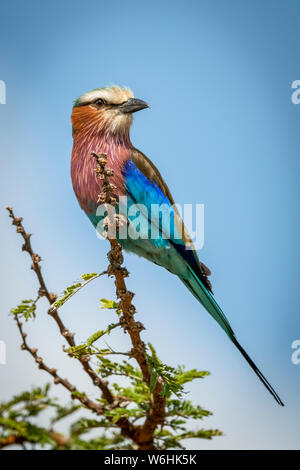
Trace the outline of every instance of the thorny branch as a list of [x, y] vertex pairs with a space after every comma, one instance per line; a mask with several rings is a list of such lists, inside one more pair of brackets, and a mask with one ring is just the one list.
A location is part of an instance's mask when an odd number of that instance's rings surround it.
[[[58, 327], [60, 332], [65, 338], [69, 345], [72, 347], [76, 346], [74, 338], [74, 333], [72, 333], [66, 328], [57, 311], [52, 305], [57, 298], [57, 295], [53, 293], [49, 293], [41, 271], [41, 267], [40, 263], [41, 259], [40, 255], [34, 252], [31, 245], [31, 234], [26, 232], [22, 223], [22, 217], [15, 217], [14, 213], [11, 207], [6, 207], [12, 220], [12, 224], [16, 226], [17, 233], [21, 234], [24, 240], [22, 250], [28, 253], [32, 260], [31, 268], [35, 273], [39, 282], [38, 298], [46, 297], [50, 305], [48, 313], [55, 321]], [[99, 387], [102, 392], [104, 398], [110, 403], [114, 402], [112, 396], [107, 386], [106, 382], [101, 380], [89, 364], [89, 357], [83, 357], [79, 359], [85, 371], [89, 376], [95, 385]]]
[[[145, 345], [139, 334], [144, 328], [141, 322], [135, 321], [134, 315], [136, 310], [132, 302], [134, 294], [127, 290], [125, 279], [129, 274], [126, 268], [122, 266], [123, 262], [122, 248], [117, 239], [108, 235], [107, 238], [110, 244], [110, 250], [107, 256], [110, 263], [107, 270], [99, 275], [107, 274], [115, 278], [116, 294], [120, 300], [119, 307], [122, 313], [120, 323], [125, 333], [129, 334], [132, 345], [130, 356], [136, 360], [142, 372], [143, 381], [150, 386], [150, 373], [148, 365]], [[149, 411], [143, 424], [135, 425], [129, 419], [122, 417], [115, 423], [121, 430], [122, 434], [131, 439], [139, 449], [154, 449], [153, 435], [158, 425], [163, 424], [165, 416], [166, 397], [162, 396], [163, 379], [159, 376], [152, 394]], [[33, 251], [31, 244], [31, 234], [26, 232], [23, 226], [21, 217], [15, 217], [12, 207], [7, 207], [12, 224], [16, 226], [16, 230], [24, 239], [22, 250], [28, 253], [32, 261], [31, 269], [35, 272], [39, 283], [38, 297], [35, 303], [42, 297], [46, 297], [50, 306], [48, 313], [55, 321], [61, 333], [71, 347], [76, 347], [74, 336], [66, 327], [53, 304], [57, 298], [56, 294], [50, 292], [47, 287], [41, 271], [41, 257]], [[26, 340], [26, 334], [23, 330], [22, 323], [16, 314], [15, 318], [22, 340], [21, 348], [28, 351], [40, 368], [52, 376], [55, 384], [61, 384], [72, 394], [72, 398], [79, 400], [86, 408], [99, 415], [103, 414], [105, 404], [92, 401], [84, 394], [78, 392], [75, 386], [66, 379], [61, 378], [57, 373], [56, 369], [48, 367], [44, 361], [37, 353], [37, 349], [30, 347]], [[102, 181], [102, 192], [99, 196], [99, 202], [115, 206], [117, 202], [113, 196], [114, 186], [108, 181], [114, 171], [106, 167], [107, 155], [92, 153], [92, 157], [96, 158], [96, 173]], [[113, 395], [106, 381], [101, 379], [95, 372], [90, 363], [90, 357], [82, 354], [78, 359], [95, 386], [101, 390], [102, 396], [111, 408], [118, 406], [122, 403], [123, 397]], [[107, 227], [113, 222], [108, 214]]]
[[27, 334], [23, 330], [22, 323], [19, 319], [17, 315], [15, 315], [15, 319], [22, 339], [21, 349], [29, 352], [34, 359], [40, 369], [45, 371], [49, 374], [54, 378], [54, 383], [63, 385], [67, 390], [71, 392], [71, 396], [76, 399], [80, 401], [81, 403], [92, 411], [98, 413], [96, 414], [101, 414], [104, 405], [99, 405], [98, 403], [94, 402], [89, 399], [83, 394], [79, 393], [75, 386], [73, 385], [66, 379], [61, 378], [57, 373], [57, 369], [48, 367], [45, 363], [43, 359], [37, 354], [38, 350], [29, 346], [26, 340]]
[[[122, 312], [120, 322], [123, 328], [124, 332], [129, 334], [133, 347], [131, 351], [131, 356], [135, 358], [142, 372], [144, 382], [149, 386], [150, 384], [150, 373], [147, 361], [145, 346], [144, 342], [141, 340], [140, 333], [144, 328], [143, 324], [135, 320], [134, 315], [136, 311], [135, 307], [132, 302], [134, 294], [127, 290], [125, 279], [129, 274], [126, 268], [122, 267], [123, 261], [122, 248], [117, 239], [109, 236], [110, 233], [109, 226], [115, 223], [117, 230], [120, 223], [120, 218], [116, 214], [114, 221], [111, 213], [108, 209], [107, 224], [107, 238], [110, 244], [111, 249], [108, 253], [108, 259], [110, 263], [107, 270], [108, 275], [112, 275], [115, 279], [116, 293], [118, 299], [120, 299], [119, 307]], [[143, 449], [151, 449], [153, 446], [153, 434], [156, 428], [159, 424], [163, 424], [165, 414], [166, 398], [162, 396], [163, 379], [159, 377], [153, 392], [149, 413], [143, 425], [138, 430], [138, 439]], [[109, 178], [113, 175], [113, 170], [106, 167], [107, 159], [107, 155], [92, 153], [92, 157], [96, 159], [97, 165], [95, 170], [97, 175], [102, 181], [102, 192], [99, 196], [98, 200], [105, 204], [116, 205], [116, 198], [112, 195], [115, 189], [114, 185], [109, 182]]]

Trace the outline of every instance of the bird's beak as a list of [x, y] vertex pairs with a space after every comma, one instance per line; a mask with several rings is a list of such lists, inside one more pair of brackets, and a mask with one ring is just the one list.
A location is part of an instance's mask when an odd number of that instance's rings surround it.
[[149, 108], [149, 105], [144, 101], [139, 99], [133, 98], [131, 98], [119, 106], [119, 108], [120, 112], [125, 113], [133, 113], [146, 108]]

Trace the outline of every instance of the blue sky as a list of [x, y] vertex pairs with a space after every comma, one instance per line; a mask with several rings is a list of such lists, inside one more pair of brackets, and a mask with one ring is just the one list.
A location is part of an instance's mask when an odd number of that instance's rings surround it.
[[[70, 114], [73, 100], [85, 91], [112, 83], [130, 86], [137, 97], [148, 101], [152, 108], [136, 114], [132, 134], [132, 142], [153, 160], [165, 178], [177, 203], [205, 204], [205, 244], [198, 256], [211, 268], [215, 297], [226, 313], [239, 339], [286, 403], [285, 409], [278, 407], [218, 326], [174, 276], [158, 267], [132, 256], [126, 256], [126, 265], [131, 273], [129, 285], [135, 292], [139, 319], [146, 325], [145, 340], [152, 341], [164, 362], [212, 371], [211, 377], [191, 385], [189, 398], [213, 411], [214, 415], [202, 425], [223, 429], [225, 437], [188, 444], [201, 449], [246, 448], [299, 448], [299, 406], [300, 367], [291, 363], [291, 343], [300, 337], [298, 297], [299, 287], [299, 136], [300, 106], [291, 103], [291, 83], [299, 78], [299, 3], [295, 0], [242, 2], [235, 0], [125, 2], [77, 1], [11, 1], [1, 5], [1, 32], [0, 79], [7, 83], [7, 105], [0, 105], [1, 199], [1, 292], [2, 306], [0, 339], [7, 343], [7, 366], [0, 365], [1, 399], [48, 379], [20, 349], [15, 326], [6, 313], [21, 300], [35, 295], [35, 281], [28, 267], [28, 259], [20, 250], [20, 241], [9, 226], [4, 206], [10, 203], [32, 233], [35, 248], [45, 259], [43, 269], [51, 290], [59, 292], [83, 272], [102, 271], [106, 264], [106, 243], [98, 240], [91, 225], [80, 209], [73, 194], [70, 178], [70, 156], [72, 145]], [[97, 308], [98, 298], [113, 296], [112, 281], [101, 279], [64, 309], [65, 320], [82, 340], [110, 319]], [[30, 328], [32, 342], [54, 363], [60, 361], [62, 371], [84, 386], [80, 370], [61, 354], [61, 342], [54, 327], [41, 308], [39, 317]], [[126, 339], [118, 336], [118, 347], [125, 345]], [[54, 391], [66, 398], [58, 388]]]

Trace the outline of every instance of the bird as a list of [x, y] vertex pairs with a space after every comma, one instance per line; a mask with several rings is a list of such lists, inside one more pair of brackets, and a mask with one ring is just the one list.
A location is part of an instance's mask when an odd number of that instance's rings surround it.
[[[92, 153], [107, 155], [107, 166], [114, 171], [110, 179], [117, 204], [121, 208], [121, 201], [126, 197], [128, 208], [137, 203], [149, 209], [151, 205], [165, 205], [173, 223], [173, 230], [169, 230], [168, 236], [164, 236], [164, 226], [160, 224], [157, 215], [154, 223], [158, 225], [159, 236], [155, 238], [148, 237], [125, 237], [119, 241], [125, 251], [133, 253], [166, 269], [173, 274], [177, 275], [186, 287], [220, 326], [245, 359], [261, 381], [279, 405], [285, 406], [279, 396], [238, 341], [230, 323], [215, 299], [209, 277], [211, 273], [207, 266], [199, 260], [197, 252], [179, 214], [174, 207], [174, 199], [166, 183], [158, 169], [146, 155], [133, 146], [130, 137], [130, 131], [133, 120], [133, 114], [150, 106], [145, 101], [135, 98], [130, 88], [114, 85], [98, 88], [83, 94], [74, 101], [71, 117], [73, 141], [71, 161], [71, 176], [73, 188], [79, 204], [94, 226], [97, 227], [101, 218], [97, 213], [99, 198], [103, 184], [95, 172], [95, 159], [91, 158]], [[149, 212], [143, 212], [140, 216], [148, 227]]]

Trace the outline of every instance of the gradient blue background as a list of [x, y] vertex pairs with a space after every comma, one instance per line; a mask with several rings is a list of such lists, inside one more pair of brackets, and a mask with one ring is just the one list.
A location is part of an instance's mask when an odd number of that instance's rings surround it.
[[[11, 204], [17, 215], [25, 216], [25, 226], [33, 232], [34, 247], [45, 259], [43, 269], [50, 289], [59, 292], [83, 272], [100, 271], [106, 266], [106, 244], [96, 238], [93, 228], [79, 207], [73, 194], [69, 172], [72, 145], [70, 115], [73, 100], [84, 91], [112, 83], [131, 86], [137, 97], [149, 101], [152, 109], [136, 114], [131, 140], [156, 163], [167, 181], [178, 203], [205, 203], [205, 244], [199, 256], [211, 269], [215, 296], [230, 319], [239, 339], [281, 395], [287, 407], [279, 408], [221, 330], [177, 279], [161, 269], [133, 256], [126, 256], [126, 265], [131, 273], [129, 287], [136, 292], [137, 317], [148, 327], [143, 337], [155, 345], [162, 359], [173, 365], [179, 363], [211, 371], [210, 377], [189, 387], [189, 398], [213, 411], [215, 415], [203, 422], [203, 426], [223, 429], [225, 437], [186, 443], [191, 448], [209, 449], [300, 448], [299, 407], [300, 367], [291, 363], [291, 342], [300, 338], [299, 303], [299, 135], [300, 107], [291, 103], [291, 82], [300, 78], [299, 53], [300, 3], [296, 0], [253, 2], [231, 0], [126, 2], [76, 1], [13, 1], [1, 2], [1, 31], [0, 78], [7, 84], [7, 105], [0, 105], [1, 197], [1, 339], [7, 342], [7, 366], [1, 366], [1, 400], [34, 384], [48, 381], [48, 377], [36, 368], [30, 357], [19, 350], [20, 341], [13, 321], [7, 317], [8, 310], [21, 300], [35, 295], [35, 280], [26, 255], [20, 252], [20, 240], [9, 225], [4, 205]], [[113, 298], [113, 282], [103, 279], [90, 287], [65, 307], [62, 317], [81, 341], [110, 320], [110, 314], [97, 309], [99, 297]], [[61, 372], [89, 390], [78, 366], [63, 355], [55, 326], [41, 308], [39, 317], [30, 328], [30, 341], [52, 365], [59, 363]], [[127, 338], [120, 336], [110, 344], [127, 348]], [[57, 387], [55, 393], [66, 399], [65, 392]], [[183, 174], [182, 165], [189, 171]]]

